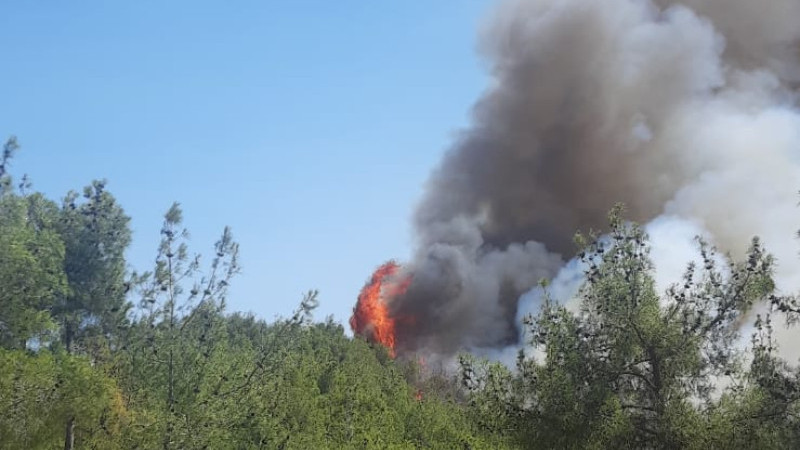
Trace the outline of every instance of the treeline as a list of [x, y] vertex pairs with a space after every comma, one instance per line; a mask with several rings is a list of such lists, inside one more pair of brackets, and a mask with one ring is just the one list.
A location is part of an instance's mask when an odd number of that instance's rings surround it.
[[622, 221], [619, 210], [612, 211], [608, 236], [578, 236], [587, 278], [575, 302], [564, 306], [546, 297], [540, 314], [526, 319], [528, 342], [514, 369], [462, 355], [458, 373], [429, 373], [413, 361], [394, 361], [384, 349], [347, 336], [340, 324], [312, 319], [318, 295], [309, 291], [292, 316], [269, 323], [255, 317], [226, 311], [227, 290], [239, 271], [238, 246], [229, 229], [223, 230], [207, 261], [190, 251], [179, 206], [174, 204], [165, 215], [153, 269], [145, 273], [129, 273], [123, 254], [130, 243], [129, 219], [101, 181], [56, 203], [35, 191], [25, 178], [16, 183], [6, 171], [17, 146], [13, 138], [5, 144], [0, 162], [0, 449], [250, 449], [399, 448], [485, 449], [800, 448], [800, 370], [778, 357], [772, 320], [796, 322], [800, 309], [794, 297], [777, 295], [772, 278], [773, 260], [755, 239], [743, 261], [734, 261], [698, 240], [701, 264], [688, 266], [685, 277], [664, 293], [656, 293], [646, 234], [638, 226]]
[[130, 241], [129, 219], [102, 182], [94, 182], [79, 194], [70, 191], [59, 204], [32, 190], [26, 179], [16, 184], [6, 171], [17, 146], [13, 138], [4, 145], [0, 169], [0, 449], [198, 449], [449, 448], [502, 448], [502, 442], [479, 429], [453, 395], [418, 395], [419, 377], [414, 364], [395, 363], [385, 350], [346, 336], [342, 326], [331, 321], [314, 322], [311, 315], [317, 303], [315, 291], [304, 297], [292, 317], [269, 323], [252, 316], [225, 312], [226, 292], [238, 270], [238, 247], [229, 229], [224, 230], [207, 262], [190, 251], [178, 204], [166, 211], [153, 269], [143, 274], [127, 273], [124, 253]]

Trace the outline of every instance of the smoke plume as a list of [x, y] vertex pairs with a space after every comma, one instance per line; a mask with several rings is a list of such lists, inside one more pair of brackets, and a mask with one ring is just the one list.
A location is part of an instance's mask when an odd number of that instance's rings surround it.
[[[759, 235], [778, 260], [778, 280], [783, 289], [800, 289], [800, 268], [794, 236], [800, 222], [796, 193], [800, 185], [800, 26], [800, 0], [685, 0], [681, 4], [663, 0], [533, 0], [502, 3], [482, 34], [480, 48], [491, 69], [492, 84], [473, 107], [471, 125], [461, 132], [432, 175], [414, 218], [418, 249], [407, 267], [414, 275], [407, 293], [392, 302], [393, 315], [417, 319], [398, 328], [398, 338], [406, 347], [446, 353], [465, 348], [499, 348], [519, 341], [518, 316], [536, 302], [530, 291], [543, 278], [574, 270], [572, 237], [576, 230], [603, 229], [608, 211], [616, 202], [626, 203], [629, 218], [655, 228], [654, 240], [680, 239], [686, 231], [706, 233], [721, 250], [742, 253], [753, 235]], [[654, 252], [657, 267], [671, 271], [693, 258], [691, 246], [680, 244], [673, 251]], [[669, 242], [653, 242], [654, 246], [671, 247]]]

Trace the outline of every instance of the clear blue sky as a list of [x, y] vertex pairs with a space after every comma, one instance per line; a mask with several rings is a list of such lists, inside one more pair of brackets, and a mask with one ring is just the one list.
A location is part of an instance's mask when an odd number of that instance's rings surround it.
[[182, 203], [193, 250], [210, 256], [212, 245], [224, 226], [229, 224], [242, 247], [243, 272], [231, 290], [230, 309], [253, 312], [265, 318], [289, 314], [308, 288], [321, 290], [320, 318], [330, 314], [345, 322], [360, 288], [374, 267], [390, 257], [407, 258], [412, 244], [410, 217], [427, 178], [459, 127], [465, 126], [471, 105], [487, 83], [484, 68], [476, 53], [476, 32], [489, 6], [488, 1], [264, 1], [213, 2], [193, 1], [79, 2], [37, 1], [4, 2], [0, 9], [0, 45], [3, 66], [0, 75], [0, 137], [16, 134], [23, 146], [11, 169], [16, 176], [28, 173], [36, 188], [55, 198], [103, 177], [131, 217], [134, 238], [128, 259], [136, 270], [148, 270], [154, 257], [162, 215], [174, 199]]

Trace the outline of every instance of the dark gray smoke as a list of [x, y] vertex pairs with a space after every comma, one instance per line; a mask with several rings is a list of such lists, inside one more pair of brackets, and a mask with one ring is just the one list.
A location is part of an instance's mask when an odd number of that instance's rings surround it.
[[[768, 246], [790, 248], [794, 229], [800, 226], [794, 195], [800, 182], [800, 115], [796, 109], [800, 67], [800, 0], [688, 0], [680, 4], [663, 0], [533, 0], [502, 3], [481, 39], [481, 48], [490, 65], [494, 82], [474, 107], [472, 125], [462, 132], [430, 179], [426, 195], [414, 216], [419, 248], [408, 268], [415, 276], [408, 293], [392, 302], [394, 314], [418, 319], [399, 328], [401, 346], [446, 353], [465, 348], [493, 348], [517, 342], [519, 299], [543, 277], [552, 277], [573, 255], [572, 237], [577, 230], [602, 229], [609, 209], [619, 201], [628, 205], [628, 218], [645, 223], [661, 216], [660, 224], [687, 220], [708, 231], [722, 247], [735, 251], [743, 248], [754, 233], [765, 237]], [[796, 265], [794, 253], [777, 254], [785, 268]]]

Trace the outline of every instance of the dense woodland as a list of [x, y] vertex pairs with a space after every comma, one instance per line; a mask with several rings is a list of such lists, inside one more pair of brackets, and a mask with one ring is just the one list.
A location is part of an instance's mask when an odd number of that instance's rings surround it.
[[546, 299], [539, 314], [526, 320], [528, 344], [513, 368], [463, 354], [455, 371], [431, 371], [410, 358], [393, 360], [385, 349], [346, 335], [340, 323], [314, 320], [317, 292], [308, 292], [292, 316], [272, 322], [226, 310], [226, 292], [238, 273], [238, 245], [228, 229], [201, 259], [190, 247], [177, 203], [166, 212], [152, 270], [132, 274], [123, 256], [131, 240], [128, 217], [101, 180], [56, 202], [35, 191], [26, 178], [12, 178], [8, 170], [18, 144], [12, 138], [3, 146], [0, 174], [0, 449], [207, 449], [442, 448], [446, 449], [571, 448], [800, 448], [800, 370], [779, 357], [772, 329], [800, 318], [800, 307], [793, 296], [776, 295], [772, 278], [773, 260], [756, 238], [744, 260], [734, 261], [698, 240], [702, 264], [688, 264], [685, 276], [664, 293], [655, 291], [647, 238], [640, 227], [622, 220], [619, 208], [611, 212], [608, 235], [577, 236], [579, 255], [587, 268], [577, 307]]

